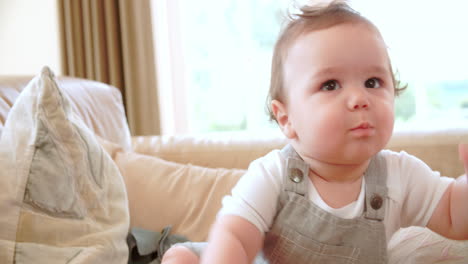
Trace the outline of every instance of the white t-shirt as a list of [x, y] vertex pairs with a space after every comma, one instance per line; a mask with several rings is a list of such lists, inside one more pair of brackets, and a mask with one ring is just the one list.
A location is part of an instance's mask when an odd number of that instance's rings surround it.
[[[384, 221], [388, 241], [391, 237], [400, 227], [417, 226], [426, 226], [447, 187], [454, 179], [446, 177], [441, 177], [439, 172], [432, 171], [425, 163], [415, 157], [404, 152], [398, 153], [383, 149], [382, 154], [387, 163], [387, 177], [388, 199], [386, 199], [386, 209]], [[276, 213], [277, 205], [284, 178], [282, 174], [286, 161], [278, 149], [252, 162], [247, 172], [232, 190], [232, 194], [223, 198], [223, 206], [218, 215], [235, 215], [240, 216], [251, 222], [263, 233], [269, 231]], [[364, 206], [365, 192], [365, 181], [362, 182], [360, 195], [356, 201], [341, 208], [336, 209], [330, 207], [323, 201], [308, 177], [308, 195], [311, 201], [321, 208], [337, 216], [344, 218], [353, 218], [362, 214]]]

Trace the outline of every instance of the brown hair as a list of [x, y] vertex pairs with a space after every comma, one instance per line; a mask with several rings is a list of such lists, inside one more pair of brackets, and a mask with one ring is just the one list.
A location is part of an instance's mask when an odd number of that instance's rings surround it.
[[[379, 32], [373, 23], [353, 9], [343, 0], [335, 0], [326, 5], [304, 6], [300, 7], [300, 13], [288, 15], [289, 21], [281, 32], [274, 48], [272, 60], [270, 87], [267, 99], [267, 109], [271, 120], [276, 120], [271, 108], [271, 100], [284, 100], [283, 65], [287, 52], [292, 43], [301, 35], [314, 31], [328, 28], [339, 24], [348, 23], [364, 23], [370, 26], [378, 32]], [[402, 85], [393, 73], [392, 78], [395, 89], [395, 94], [397, 95], [406, 89], [406, 85]], [[390, 70], [392, 70], [391, 63]]]

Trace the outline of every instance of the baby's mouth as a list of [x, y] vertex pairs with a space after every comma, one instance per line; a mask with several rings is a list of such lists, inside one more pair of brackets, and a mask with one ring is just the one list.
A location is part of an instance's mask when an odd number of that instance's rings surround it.
[[363, 122], [361, 123], [355, 127], [354, 127], [351, 129], [352, 131], [362, 129], [367, 129], [374, 128], [367, 122]]

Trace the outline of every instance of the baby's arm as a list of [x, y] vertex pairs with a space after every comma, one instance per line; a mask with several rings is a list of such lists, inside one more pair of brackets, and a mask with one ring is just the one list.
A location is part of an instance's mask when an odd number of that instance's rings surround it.
[[236, 263], [251, 263], [261, 248], [263, 243], [263, 236], [259, 229], [253, 224], [241, 217], [232, 215], [224, 215], [219, 218], [214, 225], [210, 233], [208, 246], [202, 255], [201, 260], [201, 264], [218, 263]]
[[448, 238], [460, 240], [468, 240], [468, 145], [460, 145], [459, 150], [460, 156], [465, 167], [465, 171], [466, 175], [459, 178], [449, 186], [440, 201], [428, 223], [428, 228]]

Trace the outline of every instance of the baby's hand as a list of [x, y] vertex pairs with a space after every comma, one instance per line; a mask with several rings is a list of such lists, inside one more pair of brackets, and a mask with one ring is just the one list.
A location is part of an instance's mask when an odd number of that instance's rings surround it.
[[465, 171], [465, 175], [467, 178], [467, 182], [468, 180], [468, 144], [460, 144], [459, 147], [459, 152], [460, 158], [462, 161], [464, 165]]

